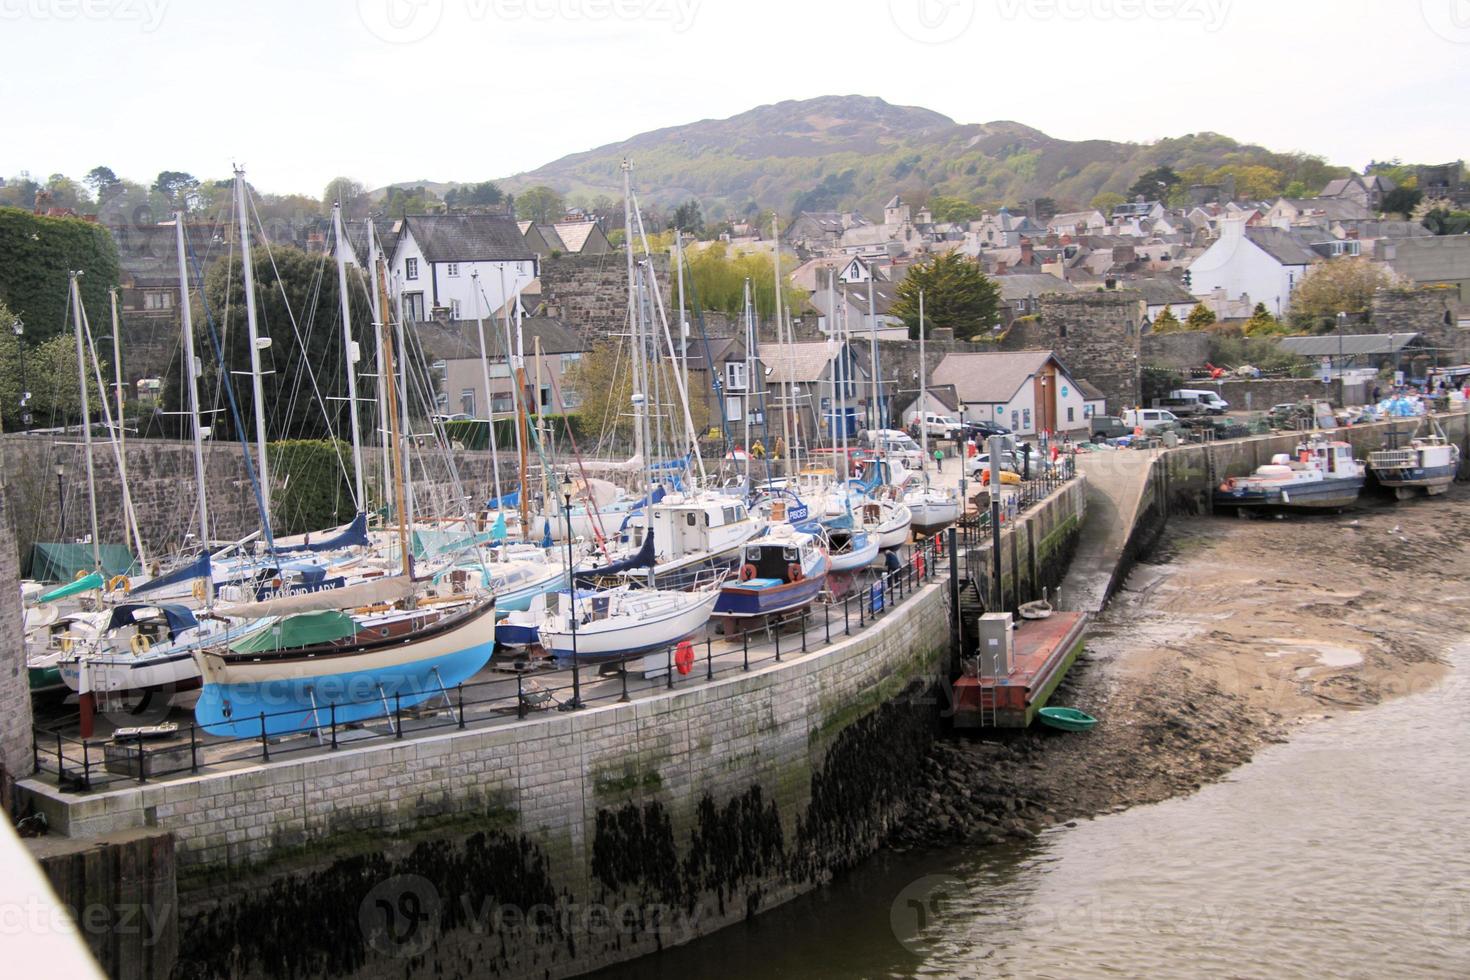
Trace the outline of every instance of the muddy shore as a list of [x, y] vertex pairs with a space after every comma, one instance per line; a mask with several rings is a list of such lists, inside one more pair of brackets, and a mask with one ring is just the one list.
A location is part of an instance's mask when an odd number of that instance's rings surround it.
[[1030, 836], [1048, 826], [1186, 794], [1242, 765], [1264, 744], [1289, 738], [1294, 728], [1341, 712], [1358, 710], [1435, 685], [1448, 670], [1442, 654], [1470, 630], [1470, 486], [1456, 485], [1446, 497], [1399, 502], [1371, 497], [1345, 514], [1244, 519], [1220, 517], [1172, 519], [1154, 554], [1138, 564], [1091, 631], [1085, 652], [1050, 703], [1077, 707], [1099, 718], [1097, 729], [1080, 735], [1040, 728], [1011, 735], [949, 735], [937, 741], [924, 766], [924, 780], [908, 820], [893, 832], [895, 848], [993, 842]]

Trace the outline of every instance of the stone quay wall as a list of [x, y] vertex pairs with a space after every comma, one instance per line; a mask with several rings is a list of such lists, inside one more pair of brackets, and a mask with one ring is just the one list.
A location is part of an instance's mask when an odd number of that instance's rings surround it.
[[32, 715], [28, 676], [25, 663], [24, 637], [17, 556], [10, 514], [9, 492], [0, 488], [0, 814], [9, 815], [13, 812], [14, 781], [30, 774], [33, 767], [32, 738]]

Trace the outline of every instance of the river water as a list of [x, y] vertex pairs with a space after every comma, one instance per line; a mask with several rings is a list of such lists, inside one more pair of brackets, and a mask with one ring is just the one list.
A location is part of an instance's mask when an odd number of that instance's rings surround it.
[[619, 972], [642, 977], [746, 977], [959, 976], [1078, 977], [1179, 976], [1299, 977], [1470, 976], [1470, 650], [1460, 648], [1450, 657], [1458, 669], [1433, 690], [1311, 725], [1198, 794], [1050, 830], [1025, 846], [881, 855], [826, 889], [696, 943], [630, 964]]

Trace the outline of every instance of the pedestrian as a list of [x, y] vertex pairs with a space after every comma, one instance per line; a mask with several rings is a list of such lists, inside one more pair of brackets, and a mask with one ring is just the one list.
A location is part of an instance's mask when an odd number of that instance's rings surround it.
[[935, 447], [934, 456], [936, 463], [936, 472], [942, 472], [942, 464], [944, 456], [942, 448]]

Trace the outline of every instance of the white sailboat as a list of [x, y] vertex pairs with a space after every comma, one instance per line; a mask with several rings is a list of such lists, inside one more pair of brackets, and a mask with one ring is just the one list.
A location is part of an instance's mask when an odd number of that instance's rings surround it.
[[[954, 523], [961, 515], [962, 503], [955, 489], [931, 486], [928, 474], [929, 452], [926, 426], [920, 425], [921, 449], [924, 467], [919, 484], [904, 494], [904, 502], [912, 513], [912, 527], [928, 535]], [[922, 289], [919, 294], [919, 344], [920, 404], [926, 404], [927, 367], [925, 361], [924, 295]], [[956, 465], [964, 465], [962, 460]]]

